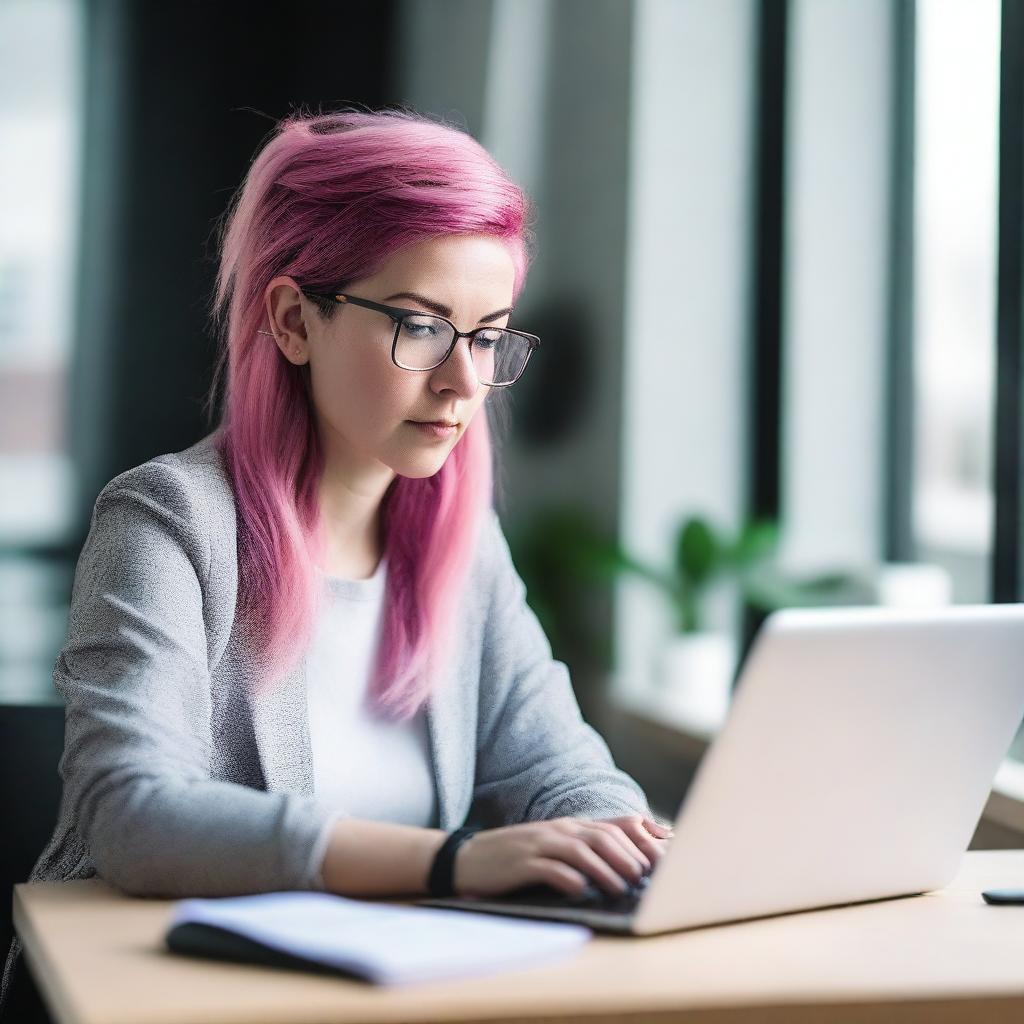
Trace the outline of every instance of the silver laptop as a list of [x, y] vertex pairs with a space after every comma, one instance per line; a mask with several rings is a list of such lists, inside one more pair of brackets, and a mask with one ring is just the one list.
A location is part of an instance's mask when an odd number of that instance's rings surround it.
[[426, 898], [415, 901], [427, 905], [583, 923], [597, 930], [642, 935], [776, 914], [928, 892], [946, 886], [956, 873], [987, 800], [994, 777], [1024, 715], [1024, 604], [909, 610], [887, 608], [797, 609], [775, 612], [764, 622], [744, 667], [726, 723], [706, 753], [676, 817], [674, 837], [645, 881], [621, 898], [592, 889], [581, 900], [538, 886], [495, 897]]

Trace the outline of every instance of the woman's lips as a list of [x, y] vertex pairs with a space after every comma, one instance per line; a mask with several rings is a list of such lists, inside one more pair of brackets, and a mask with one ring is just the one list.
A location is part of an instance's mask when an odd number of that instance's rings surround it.
[[453, 426], [443, 425], [439, 423], [422, 423], [415, 421], [407, 421], [412, 425], [416, 426], [425, 434], [430, 437], [441, 439], [448, 438], [457, 432], [458, 426]]

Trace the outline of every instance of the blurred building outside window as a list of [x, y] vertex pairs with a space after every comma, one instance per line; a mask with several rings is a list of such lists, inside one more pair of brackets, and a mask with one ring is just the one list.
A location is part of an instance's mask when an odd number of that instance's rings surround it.
[[31, 556], [30, 548], [62, 543], [70, 529], [74, 481], [66, 443], [67, 383], [76, 296], [76, 262], [83, 90], [80, 55], [82, 12], [77, 0], [5, 0], [0, 6], [0, 698], [17, 699], [49, 691], [50, 665], [63, 636], [66, 614], [60, 568]]
[[0, 510], [0, 534], [6, 547], [21, 542], [52, 541], [65, 531], [70, 510], [65, 428], [67, 371], [73, 326], [80, 128], [79, 5], [73, 0], [6, 0], [0, 7], [0, 156], [0, 244], [0, 478], [5, 499]]

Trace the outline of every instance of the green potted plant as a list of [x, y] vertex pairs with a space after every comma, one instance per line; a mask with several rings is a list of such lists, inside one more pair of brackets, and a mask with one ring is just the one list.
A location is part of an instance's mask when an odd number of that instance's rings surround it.
[[574, 602], [565, 598], [567, 579], [583, 582], [609, 582], [625, 574], [642, 578], [663, 593], [671, 605], [675, 630], [659, 654], [657, 675], [664, 698], [684, 712], [692, 723], [712, 730], [725, 716], [738, 657], [737, 641], [729, 631], [710, 629], [706, 620], [708, 595], [719, 584], [732, 580], [744, 601], [756, 610], [769, 611], [782, 607], [865, 600], [860, 582], [852, 575], [836, 573], [800, 579], [782, 572], [775, 562], [781, 535], [776, 521], [754, 519], [732, 535], [700, 514], [686, 517], [678, 527], [670, 562], [664, 566], [651, 565], [627, 551], [621, 543], [597, 530], [582, 508], [564, 507], [544, 510], [519, 537], [517, 564], [526, 583], [532, 606], [551, 637], [557, 638], [579, 630], [573, 624]]
[[774, 522], [757, 520], [748, 523], [733, 537], [697, 514], [683, 519], [676, 534], [672, 560], [666, 570], [644, 564], [615, 544], [617, 571], [636, 574], [660, 589], [670, 601], [676, 628], [660, 652], [657, 675], [663, 698], [683, 713], [694, 727], [713, 730], [725, 719], [738, 657], [737, 639], [727, 630], [709, 628], [706, 619], [707, 596], [714, 587], [731, 577], [745, 598], [758, 607], [764, 606], [769, 578], [764, 568], [778, 550], [778, 527]]

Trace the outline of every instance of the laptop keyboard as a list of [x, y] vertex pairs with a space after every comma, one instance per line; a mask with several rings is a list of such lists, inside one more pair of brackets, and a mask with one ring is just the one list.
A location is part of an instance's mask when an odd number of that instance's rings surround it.
[[590, 882], [581, 893], [574, 895], [563, 893], [545, 884], [531, 885], [514, 890], [497, 897], [497, 901], [549, 907], [576, 907], [615, 913], [629, 914], [634, 911], [639, 900], [649, 883], [650, 875], [646, 874], [636, 883], [630, 883], [627, 891], [620, 894], [610, 893]]

